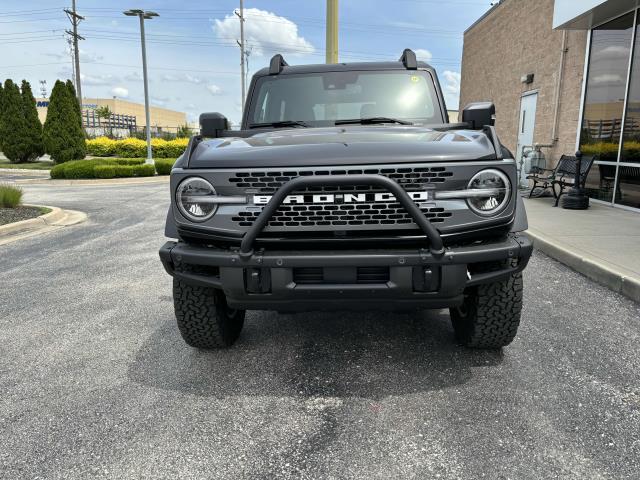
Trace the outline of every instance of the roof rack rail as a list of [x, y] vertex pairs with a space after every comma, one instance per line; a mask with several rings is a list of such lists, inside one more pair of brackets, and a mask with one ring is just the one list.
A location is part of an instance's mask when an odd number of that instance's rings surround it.
[[415, 52], [408, 48], [403, 51], [402, 55], [399, 60], [403, 63], [406, 69], [411, 70], [417, 70], [417, 61]]
[[283, 67], [288, 65], [281, 54], [276, 54], [270, 59], [269, 75], [276, 75], [282, 72]]

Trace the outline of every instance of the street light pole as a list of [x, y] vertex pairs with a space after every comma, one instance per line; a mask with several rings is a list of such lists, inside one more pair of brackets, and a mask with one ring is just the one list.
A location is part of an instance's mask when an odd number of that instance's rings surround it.
[[144, 20], [159, 16], [157, 13], [149, 11], [145, 11], [137, 9], [134, 9], [123, 12], [126, 16], [138, 16], [140, 24], [142, 54], [143, 76], [145, 104], [146, 130], [147, 154], [146, 164], [154, 164], [152, 153], [150, 127], [151, 129], [150, 111], [148, 85], [148, 81], [146, 55], [146, 48], [145, 37]]
[[240, 4], [239, 13], [237, 11], [236, 14], [239, 18], [240, 24], [240, 40], [241, 41], [237, 42], [240, 48], [241, 82], [241, 113], [243, 113], [244, 109], [245, 96], [246, 92], [245, 73], [245, 52], [244, 29], [244, 13], [243, 0], [240, 0]]

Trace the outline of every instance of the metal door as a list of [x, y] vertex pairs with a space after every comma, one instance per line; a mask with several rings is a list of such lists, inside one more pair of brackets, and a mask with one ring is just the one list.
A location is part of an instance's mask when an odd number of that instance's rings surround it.
[[521, 98], [521, 102], [518, 129], [518, 139], [516, 153], [515, 151], [517, 165], [520, 173], [520, 183], [525, 186], [528, 182], [523, 177], [527, 175], [522, 171], [523, 159], [523, 150], [525, 150], [533, 145], [535, 122], [537, 99], [538, 96], [537, 91], [523, 95]]

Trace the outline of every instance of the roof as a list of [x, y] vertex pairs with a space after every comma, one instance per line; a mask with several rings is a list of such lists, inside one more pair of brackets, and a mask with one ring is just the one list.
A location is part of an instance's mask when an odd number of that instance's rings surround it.
[[463, 33], [464, 34], [471, 30], [477, 25], [482, 22], [485, 18], [494, 12], [505, 0], [498, 0], [497, 2], [493, 4], [489, 10], [488, 10], [480, 17], [467, 28]]
[[[289, 65], [284, 67], [279, 75], [313, 73], [348, 71], [358, 70], [363, 71], [396, 70], [406, 70], [402, 61], [389, 61], [387, 62], [357, 62], [330, 64]], [[417, 63], [419, 69], [434, 70], [430, 65], [419, 60]], [[266, 67], [256, 71], [255, 76], [260, 76], [269, 75], [269, 68]]]

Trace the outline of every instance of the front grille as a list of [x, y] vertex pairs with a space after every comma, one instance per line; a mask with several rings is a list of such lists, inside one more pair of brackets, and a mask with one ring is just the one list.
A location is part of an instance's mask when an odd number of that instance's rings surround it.
[[[250, 172], [237, 172], [232, 176], [228, 178], [229, 183], [239, 188], [247, 189], [252, 192], [268, 194], [273, 193], [285, 183], [300, 176], [335, 175], [380, 174], [396, 181], [408, 191], [422, 190], [430, 184], [443, 183], [448, 178], [453, 176], [453, 172], [444, 167], [421, 167], [376, 168], [368, 169], [335, 169], [270, 171]], [[374, 187], [365, 185], [363, 186], [346, 186], [338, 187], [326, 186], [310, 187], [303, 191], [312, 192], [318, 192], [371, 191], [378, 190]]]
[[[348, 204], [298, 205], [281, 205], [269, 222], [267, 226], [276, 227], [334, 226], [391, 225], [413, 224], [413, 220], [403, 207], [397, 202]], [[440, 207], [432, 206], [423, 206], [419, 208], [432, 223], [444, 222], [446, 218], [451, 217], [453, 213]], [[232, 217], [232, 221], [243, 227], [250, 227], [261, 212], [245, 211]]]

